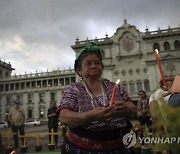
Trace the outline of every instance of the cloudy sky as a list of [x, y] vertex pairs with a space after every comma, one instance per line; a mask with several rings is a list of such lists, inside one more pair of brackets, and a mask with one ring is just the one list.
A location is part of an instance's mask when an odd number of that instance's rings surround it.
[[[99, 38], [105, 37], [106, 32], [110, 37], [115, 33], [117, 28], [121, 26], [126, 18], [129, 24], [134, 25], [141, 31], [145, 31], [147, 25], [150, 31], [157, 30], [159, 26], [161, 29], [168, 28], [168, 26], [177, 27], [180, 25], [180, 0], [0, 0], [0, 58], [1, 60], [11, 64], [15, 70], [11, 75], [28, 73], [43, 72], [47, 70], [52, 71], [52, 70], [73, 68], [75, 54], [71, 47], [74, 43], [77, 36], [80, 40]], [[124, 12], [123, 9], [123, 2], [124, 4]]]

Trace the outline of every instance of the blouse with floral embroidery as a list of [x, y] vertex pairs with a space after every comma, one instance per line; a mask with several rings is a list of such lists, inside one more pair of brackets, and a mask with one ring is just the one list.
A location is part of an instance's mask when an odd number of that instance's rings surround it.
[[[103, 89], [105, 93], [105, 105], [103, 103], [103, 96], [95, 97], [92, 98], [85, 87], [82, 82], [78, 82], [74, 83], [67, 87], [67, 89], [65, 90], [60, 103], [58, 107], [57, 112], [58, 113], [63, 109], [68, 109], [77, 112], [84, 112], [92, 110], [94, 107], [94, 104], [91, 103], [94, 102], [97, 104], [95, 106], [108, 106], [111, 99], [114, 83], [110, 82], [107, 80], [102, 80], [101, 82]], [[102, 122], [100, 122], [96, 121], [89, 124], [85, 125], [84, 126], [85, 129], [97, 131], [100, 130], [108, 130], [125, 127], [127, 125], [127, 121], [125, 117], [118, 117], [120, 118], [115, 118], [110, 121], [112, 122], [106, 122], [108, 123]], [[124, 104], [125, 103], [128, 101], [131, 101], [124, 87], [119, 84], [118, 83], [117, 89], [116, 96], [115, 94], [115, 99], [122, 100]]]

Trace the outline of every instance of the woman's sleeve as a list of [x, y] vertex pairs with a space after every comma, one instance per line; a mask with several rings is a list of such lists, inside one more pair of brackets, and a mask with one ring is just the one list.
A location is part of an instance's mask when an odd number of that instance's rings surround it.
[[58, 107], [57, 106], [57, 111], [55, 112], [59, 114], [59, 112], [63, 109], [69, 109], [73, 111], [77, 111], [77, 105], [78, 101], [77, 98], [77, 94], [75, 88], [71, 86], [69, 86], [64, 92], [60, 103]]

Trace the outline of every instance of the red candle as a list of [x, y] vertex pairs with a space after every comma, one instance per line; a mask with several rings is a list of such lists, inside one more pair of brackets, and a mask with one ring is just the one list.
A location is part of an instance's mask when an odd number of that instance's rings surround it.
[[116, 88], [117, 90], [116, 86], [117, 87], [115, 83], [113, 90], [111, 99], [110, 104], [111, 107], [114, 103], [114, 99], [116, 92]]
[[117, 89], [117, 84], [119, 84], [120, 80], [119, 78], [116, 82], [116, 84], [114, 86], [111, 99], [110, 104], [111, 107], [114, 103], [114, 100]]
[[166, 82], [164, 74], [161, 66], [158, 54], [158, 50], [156, 48], [154, 52], [156, 60], [159, 70], [163, 83], [164, 86], [166, 86]]

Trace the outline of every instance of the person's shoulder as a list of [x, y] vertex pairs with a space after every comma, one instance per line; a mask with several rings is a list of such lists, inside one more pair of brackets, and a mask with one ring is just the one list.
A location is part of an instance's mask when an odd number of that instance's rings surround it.
[[81, 82], [76, 82], [71, 84], [66, 88], [69, 89], [76, 89], [83, 86]]
[[83, 85], [82, 84], [82, 83], [78, 81], [76, 82], [71, 84], [68, 86], [75, 87]]
[[65, 89], [64, 93], [65, 92], [74, 92], [81, 91], [84, 87], [82, 83], [80, 82], [76, 82], [71, 84]]

